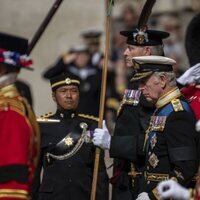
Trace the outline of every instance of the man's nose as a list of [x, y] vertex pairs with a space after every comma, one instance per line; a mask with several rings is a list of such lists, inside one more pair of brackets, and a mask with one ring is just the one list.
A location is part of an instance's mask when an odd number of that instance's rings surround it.
[[66, 93], [66, 97], [68, 98], [72, 98], [70, 97], [72, 96], [70, 91], [67, 91]]
[[141, 84], [140, 82], [139, 87], [138, 89], [141, 91], [144, 90], [144, 86], [146, 86], [142, 83]]
[[124, 55], [127, 56], [128, 55], [128, 51], [129, 51], [127, 47], [124, 51]]

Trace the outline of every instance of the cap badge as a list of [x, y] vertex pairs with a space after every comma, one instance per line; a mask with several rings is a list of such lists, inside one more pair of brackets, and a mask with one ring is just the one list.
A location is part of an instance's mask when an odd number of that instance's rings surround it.
[[66, 78], [65, 81], [66, 84], [71, 84], [71, 79], [70, 78]]
[[144, 44], [149, 41], [148, 38], [148, 34], [142, 31], [138, 31], [137, 33], [133, 33], [133, 37], [135, 42], [141, 45], [142, 44]]

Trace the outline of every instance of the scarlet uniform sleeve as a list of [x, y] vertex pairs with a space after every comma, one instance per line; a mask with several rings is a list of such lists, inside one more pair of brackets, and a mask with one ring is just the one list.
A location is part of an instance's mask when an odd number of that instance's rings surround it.
[[31, 131], [32, 131], [31, 127], [26, 117], [19, 113], [12, 110], [6, 111], [0, 111], [0, 120], [1, 124], [0, 129], [0, 148], [1, 146], [0, 155], [0, 199], [3, 200], [28, 199], [29, 189], [29, 183], [28, 185], [29, 177], [29, 159]]
[[194, 113], [197, 120], [199, 120], [200, 118], [200, 108], [199, 110], [200, 104], [200, 88], [193, 86], [189, 86], [189, 87], [181, 89], [181, 91], [187, 100], [188, 100], [191, 107]]

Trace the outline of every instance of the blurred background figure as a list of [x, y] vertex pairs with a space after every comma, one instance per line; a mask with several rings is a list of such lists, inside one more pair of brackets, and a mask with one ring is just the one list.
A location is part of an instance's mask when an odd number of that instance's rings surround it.
[[57, 62], [52, 66], [44, 73], [44, 77], [47, 78], [51, 78], [55, 73], [55, 71], [61, 71], [65, 70], [65, 72], [69, 72], [79, 77], [82, 83], [80, 87], [80, 95], [81, 101], [78, 107], [77, 112], [80, 113], [87, 114], [95, 116], [98, 116], [99, 112], [100, 97], [101, 83], [101, 69], [98, 68], [93, 66], [90, 61], [90, 55], [89, 48], [85, 45], [75, 45], [70, 49], [70, 53], [63, 57], [63, 56], [59, 58]]
[[91, 58], [91, 64], [96, 67], [101, 67], [102, 63], [103, 54], [101, 50], [101, 40], [102, 32], [96, 28], [89, 28], [81, 32], [81, 37], [83, 38], [85, 45], [87, 45], [89, 49], [89, 51]]

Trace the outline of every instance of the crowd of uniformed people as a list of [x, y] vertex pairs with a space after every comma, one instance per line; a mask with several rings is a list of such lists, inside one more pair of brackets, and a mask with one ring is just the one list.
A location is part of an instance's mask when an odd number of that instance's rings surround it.
[[[189, 69], [183, 72], [177, 67], [180, 63], [180, 42], [178, 36], [179, 26], [176, 24], [171, 40], [169, 24], [164, 24], [169, 30], [153, 29], [148, 23], [143, 26], [137, 22], [138, 18], [130, 6], [125, 6], [122, 14], [123, 28], [113, 35], [113, 40], [111, 56], [109, 61], [104, 113], [104, 120], [102, 128], [98, 128], [100, 104], [100, 98], [104, 55], [100, 47], [103, 31], [91, 28], [80, 33], [84, 43], [72, 46], [50, 66], [44, 72], [42, 76], [49, 81], [52, 93], [52, 99], [55, 103], [55, 112], [50, 112], [36, 118], [32, 109], [32, 101], [30, 91], [27, 85], [23, 82], [18, 81], [17, 77], [21, 69], [31, 69], [32, 61], [28, 54], [28, 39], [5, 33], [0, 33], [0, 147], [0, 199], [5, 200], [29, 199], [38, 200], [87, 200], [91, 198], [96, 151], [96, 146], [101, 149], [99, 161], [95, 196], [97, 200], [126, 200], [183, 199], [200, 199], [200, 181], [198, 177], [198, 173], [200, 150], [199, 138], [200, 124], [200, 99], [200, 13], [196, 14], [187, 27], [185, 41], [187, 55], [190, 65]], [[108, 151], [110, 156], [113, 160], [113, 173], [108, 177], [104, 150]], [[112, 186], [112, 194], [109, 190], [109, 182]]]

